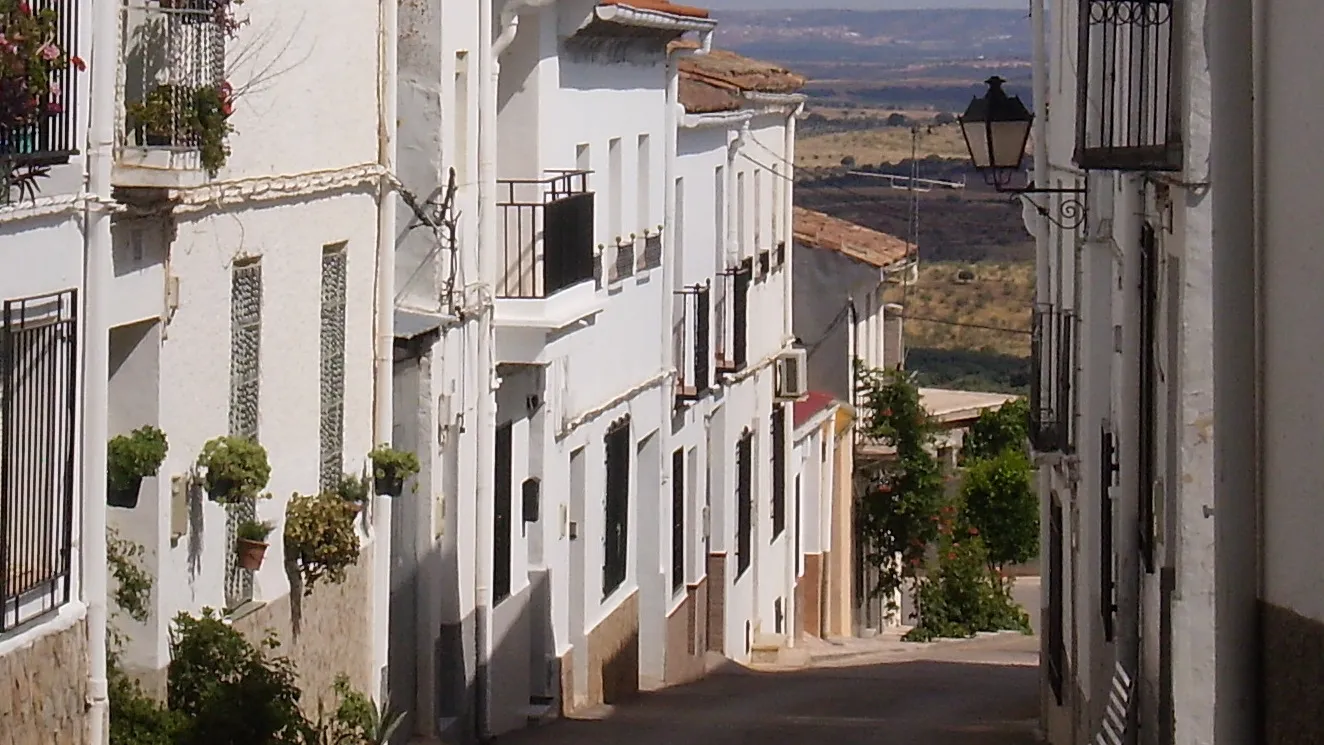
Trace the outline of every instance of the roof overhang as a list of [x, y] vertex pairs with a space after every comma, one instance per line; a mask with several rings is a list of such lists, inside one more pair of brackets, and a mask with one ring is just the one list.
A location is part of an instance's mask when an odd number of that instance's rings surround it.
[[710, 32], [717, 27], [717, 21], [712, 19], [631, 6], [622, 4], [596, 5], [594, 12], [594, 18], [599, 21], [618, 25], [683, 33], [691, 31], [698, 32]]

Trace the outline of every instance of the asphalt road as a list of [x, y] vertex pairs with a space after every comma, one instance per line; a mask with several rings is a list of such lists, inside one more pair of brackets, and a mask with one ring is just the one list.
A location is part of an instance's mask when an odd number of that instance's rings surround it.
[[598, 713], [593, 720], [564, 720], [499, 738], [502, 745], [762, 745], [826, 743], [832, 745], [1034, 745], [1038, 710], [1037, 639], [1028, 636], [1001, 635], [915, 646], [886, 637], [815, 647], [816, 661], [800, 669], [751, 669], [730, 665], [693, 684], [641, 695], [633, 702]]

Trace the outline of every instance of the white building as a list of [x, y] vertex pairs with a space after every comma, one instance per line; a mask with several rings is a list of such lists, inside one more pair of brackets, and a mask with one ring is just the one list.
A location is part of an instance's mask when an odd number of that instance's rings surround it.
[[[48, 742], [53, 735], [71, 741], [86, 731], [90, 621], [101, 615], [88, 608], [97, 595], [98, 579], [83, 570], [88, 565], [102, 571], [95, 544], [84, 536], [103, 532], [104, 509], [85, 509], [81, 481], [82, 360], [87, 343], [85, 333], [84, 253], [89, 241], [83, 218], [90, 208], [84, 194], [90, 74], [62, 65], [54, 80], [63, 90], [63, 111], [23, 125], [0, 119], [0, 268], [0, 408], [0, 676], [44, 684], [37, 695], [5, 696], [0, 709], [6, 740], [22, 743]], [[53, 3], [61, 29], [54, 42], [68, 55], [88, 55], [91, 48], [90, 25], [73, 23], [75, 3]], [[23, 177], [33, 168], [49, 167], [48, 175], [30, 182]], [[32, 183], [40, 190], [35, 196], [18, 183]]]
[[[393, 75], [391, 61], [379, 59], [379, 37], [395, 31], [374, 4], [340, 8], [332, 15], [313, 2], [190, 5], [136, 0], [113, 10], [119, 33], [109, 61], [117, 70], [105, 95], [113, 106], [114, 278], [105, 321], [109, 331], [108, 435], [150, 424], [164, 431], [171, 447], [157, 479], [146, 479], [136, 506], [109, 508], [109, 527], [145, 549], [141, 562], [154, 582], [146, 624], [112, 614], [112, 624], [127, 637], [121, 662], [151, 685], [162, 685], [169, 656], [169, 623], [176, 614], [215, 607], [253, 635], [273, 628], [300, 671], [309, 702], [329, 692], [335, 674], [345, 673], [359, 689], [378, 696], [385, 659], [385, 555], [390, 506], [380, 497], [357, 523], [362, 553], [343, 584], [324, 586], [305, 599], [286, 566], [282, 535], [290, 495], [332, 490], [343, 474], [360, 475], [373, 443], [389, 441], [390, 403], [379, 387], [390, 366], [373, 371], [381, 313], [373, 309], [377, 282], [383, 243], [389, 256], [394, 219], [389, 198], [390, 142], [379, 140], [380, 124], [393, 118], [378, 88]], [[223, 434], [255, 438], [266, 448], [271, 467], [270, 499], [230, 506], [212, 501], [198, 485], [195, 463], [205, 442]], [[253, 517], [275, 523], [264, 564], [255, 572], [237, 566], [234, 531], [243, 519]]]
[[[1039, 218], [1038, 361], [1039, 449], [1044, 455], [1044, 684], [1046, 728], [1053, 743], [1080, 743], [1100, 731], [1117, 667], [1135, 681], [1124, 741], [1147, 743], [1301, 743], [1321, 741], [1321, 650], [1324, 622], [1316, 522], [1319, 479], [1317, 331], [1309, 331], [1324, 267], [1313, 248], [1319, 218], [1312, 179], [1323, 163], [1308, 134], [1322, 97], [1307, 81], [1324, 24], [1314, 4], [1192, 0], [1144, 4], [1091, 0], [1056, 4], [1046, 36], [1039, 4], [1036, 106], [1042, 145], [1036, 156], [1036, 183], [1081, 190], [1082, 194], [1032, 195], [1060, 226]], [[1078, 226], [1058, 205], [1075, 196], [1087, 208]]]

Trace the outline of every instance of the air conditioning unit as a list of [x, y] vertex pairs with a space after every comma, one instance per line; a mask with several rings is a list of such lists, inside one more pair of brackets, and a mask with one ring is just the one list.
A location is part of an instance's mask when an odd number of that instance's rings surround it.
[[807, 354], [805, 349], [792, 349], [779, 355], [775, 363], [775, 397], [779, 400], [788, 400], [792, 401], [800, 399], [807, 394]]

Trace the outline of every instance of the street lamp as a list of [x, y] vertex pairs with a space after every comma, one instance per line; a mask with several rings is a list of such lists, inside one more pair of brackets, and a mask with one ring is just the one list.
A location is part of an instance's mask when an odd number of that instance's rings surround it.
[[[957, 118], [974, 167], [996, 191], [1019, 195], [1040, 194], [1085, 194], [1084, 188], [1037, 188], [1032, 181], [1026, 187], [1009, 187], [1013, 175], [1021, 169], [1035, 116], [1017, 96], [1009, 96], [1002, 87], [1006, 80], [994, 75], [987, 80], [988, 90], [985, 96], [972, 98], [966, 112]], [[1058, 204], [1058, 212], [1076, 228], [1083, 219], [1083, 204], [1078, 199], [1065, 199]], [[1060, 227], [1064, 224], [1051, 217], [1043, 206], [1034, 203], [1036, 210]]]

